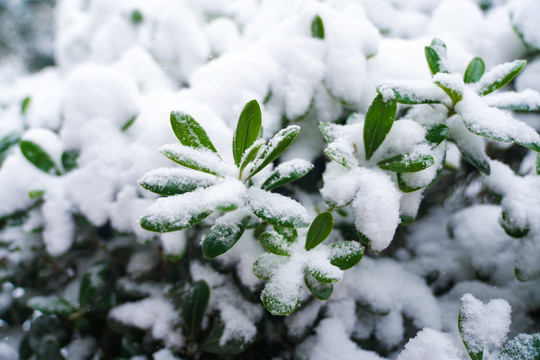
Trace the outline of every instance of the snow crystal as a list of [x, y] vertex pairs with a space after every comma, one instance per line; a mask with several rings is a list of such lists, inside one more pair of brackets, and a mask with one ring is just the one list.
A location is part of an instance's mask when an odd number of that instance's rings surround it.
[[500, 348], [506, 340], [507, 335], [511, 321], [510, 316], [511, 308], [507, 301], [502, 299], [495, 299], [486, 304], [483, 303], [470, 294], [466, 294], [461, 298], [462, 304], [460, 311], [461, 322], [460, 331], [464, 342], [472, 352], [477, 353], [486, 349], [490, 350]]
[[444, 333], [428, 328], [424, 328], [412, 339], [405, 345], [405, 349], [398, 356], [397, 360], [429, 360], [433, 359], [433, 354], [437, 354], [437, 360], [462, 360], [462, 353], [457, 346], [453, 337], [449, 334]]
[[503, 360], [511, 360], [515, 359], [514, 354], [522, 356], [520, 360], [535, 360], [538, 356], [538, 346], [536, 345], [538, 341], [538, 334], [520, 334], [513, 339], [507, 342], [504, 349], [509, 351], [501, 354], [500, 354], [498, 359]]
[[399, 222], [399, 204], [400, 194], [390, 177], [379, 171], [361, 168], [358, 174], [358, 190], [353, 200], [352, 207], [355, 214], [355, 225], [357, 229], [369, 239], [369, 247], [373, 250], [378, 252], [384, 250], [390, 243]]
[[162, 298], [156, 298], [148, 298], [137, 302], [127, 303], [117, 306], [110, 311], [109, 316], [123, 324], [146, 330], [151, 330], [152, 336], [156, 339], [165, 341], [166, 345], [176, 348], [182, 347], [186, 341], [181, 334], [174, 330], [174, 320], [178, 317], [177, 313], [169, 302]]

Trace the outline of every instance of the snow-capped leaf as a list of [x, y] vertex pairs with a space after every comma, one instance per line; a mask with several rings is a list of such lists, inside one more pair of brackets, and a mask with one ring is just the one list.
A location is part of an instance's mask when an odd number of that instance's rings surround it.
[[248, 191], [248, 202], [251, 207], [254, 214], [263, 220], [272, 225], [291, 228], [305, 227], [309, 225], [309, 216], [306, 209], [300, 204], [294, 200], [282, 195], [276, 194], [252, 187]]
[[448, 71], [445, 59], [446, 59], [446, 47], [444, 43], [439, 38], [434, 38], [430, 46], [425, 46], [425, 55], [432, 75], [442, 72], [447, 73]]
[[26, 305], [35, 310], [41, 311], [44, 315], [59, 315], [64, 316], [69, 315], [77, 311], [76, 307], [63, 298], [56, 296], [37, 296], [29, 299]]
[[196, 150], [190, 147], [177, 144], [169, 144], [162, 146], [159, 150], [160, 152], [173, 161], [183, 166], [217, 176], [222, 176], [221, 168], [223, 167], [222, 162], [218, 155], [210, 151]]
[[483, 100], [485, 104], [505, 110], [524, 111], [529, 112], [536, 112], [540, 111], [540, 93], [531, 89], [527, 89], [519, 92], [510, 91], [506, 92], [496, 92], [483, 97]]
[[321, 122], [319, 125], [319, 129], [322, 135], [326, 142], [330, 143], [335, 141], [338, 135], [337, 132], [339, 127], [340, 126], [335, 124], [326, 122]]
[[438, 146], [439, 144], [447, 138], [450, 132], [449, 128], [446, 125], [442, 124], [436, 124], [427, 130], [426, 133], [425, 139], [434, 147]]
[[323, 283], [317, 280], [313, 277], [309, 271], [306, 270], [304, 280], [306, 286], [309, 290], [317, 299], [322, 300], [328, 300], [333, 292], [333, 284]]
[[246, 342], [243, 338], [237, 337], [230, 339], [223, 344], [221, 340], [224, 334], [225, 326], [222, 321], [216, 321], [209, 333], [199, 344], [199, 349], [207, 353], [216, 354], [224, 357], [229, 356], [234, 356], [239, 354], [246, 350], [251, 344], [251, 342]]
[[464, 75], [464, 82], [467, 83], [474, 83], [479, 81], [484, 73], [485, 69], [485, 64], [483, 60], [479, 57], [475, 57], [469, 63]]
[[525, 60], [515, 60], [513, 61], [498, 65], [483, 75], [476, 85], [476, 89], [477, 93], [483, 96], [488, 94], [502, 87], [512, 80], [525, 66], [528, 62]]
[[286, 262], [287, 257], [280, 256], [270, 253], [265, 253], [260, 256], [257, 259], [254, 263], [252, 269], [255, 276], [260, 279], [266, 281], [271, 279], [276, 270]]
[[7, 152], [13, 145], [17, 144], [19, 140], [19, 136], [17, 134], [11, 133], [6, 135], [0, 139], [0, 162], [1, 164], [7, 154]]
[[344, 144], [340, 142], [332, 142], [325, 148], [324, 152], [328, 157], [336, 162], [341, 165], [349, 169], [353, 167], [358, 164], [357, 160], [353, 153], [350, 150], [348, 144]]
[[425, 169], [433, 165], [434, 165], [435, 161], [431, 155], [421, 154], [401, 154], [393, 157], [382, 160], [376, 164], [382, 169], [387, 170], [395, 172], [417, 172]]
[[269, 191], [278, 187], [294, 181], [306, 175], [314, 167], [311, 163], [302, 159], [295, 159], [283, 163], [278, 166], [270, 175], [261, 186], [262, 189]]
[[259, 240], [266, 249], [273, 254], [283, 256], [290, 256], [290, 245], [288, 241], [282, 236], [276, 232], [264, 232], [259, 236]]
[[498, 358], [498, 360], [535, 360], [540, 358], [540, 333], [535, 333], [533, 334], [521, 334], [517, 335], [514, 339], [508, 341], [505, 345]]
[[286, 241], [290, 243], [292, 243], [296, 241], [298, 237], [297, 230], [294, 228], [287, 228], [276, 226], [274, 226], [274, 231], [283, 236]]
[[364, 252], [364, 248], [359, 242], [353, 241], [343, 241], [331, 245], [330, 249], [330, 254], [329, 259], [331, 264], [338, 267], [342, 270], [346, 270], [352, 267], [358, 263], [362, 259]]
[[229, 212], [217, 219], [207, 235], [202, 238], [202, 252], [205, 257], [211, 259], [221, 255], [233, 247], [240, 238], [249, 224], [251, 217], [250, 213], [244, 208], [243, 208]]
[[314, 38], [324, 39], [325, 35], [324, 27], [323, 22], [319, 15], [316, 15], [313, 19], [311, 23], [311, 33]]
[[336, 266], [332, 265], [329, 261], [315, 262], [311, 261], [305, 265], [307, 265], [307, 270], [317, 281], [328, 284], [338, 282], [342, 279], [343, 275], [343, 271]]
[[434, 80], [435, 84], [441, 88], [450, 98], [453, 106], [463, 99], [463, 94], [461, 90], [457, 84], [452, 81], [453, 75], [447, 74], [439, 74], [436, 76], [434, 76]]
[[22, 140], [19, 145], [22, 153], [29, 162], [39, 169], [46, 173], [53, 175], [60, 175], [61, 173], [56, 164], [43, 148], [39, 145], [31, 141], [27, 140]]
[[82, 278], [79, 291], [79, 306], [81, 308], [89, 303], [100, 290], [104, 287], [105, 283], [105, 279], [107, 275], [108, 271], [108, 264], [104, 261], [100, 261], [95, 263], [90, 267], [88, 269]]
[[254, 161], [253, 165], [248, 176], [251, 177], [257, 173], [280, 156], [292, 143], [300, 131], [300, 127], [295, 125], [291, 125], [286, 128], [281, 130], [264, 145]]
[[502, 227], [509, 236], [516, 238], [523, 238], [528, 234], [530, 229], [529, 226], [521, 227], [516, 225], [509, 216], [506, 211], [502, 211], [502, 215], [499, 222]]
[[200, 150], [201, 149], [207, 150], [217, 154], [217, 151], [207, 134], [205, 130], [201, 127], [199, 123], [189, 115], [181, 112], [172, 111], [170, 115], [170, 121], [174, 133], [182, 145]]
[[334, 222], [332, 214], [329, 212], [322, 212], [314, 219], [309, 228], [306, 238], [305, 249], [310, 250], [316, 247], [325, 240], [332, 231]]
[[198, 189], [188, 193], [166, 197], [158, 198], [147, 210], [145, 214], [140, 221], [141, 226], [146, 230], [158, 232], [166, 232], [175, 231], [188, 228], [202, 221], [214, 211], [218, 210], [223, 211], [230, 211], [244, 205], [244, 196], [245, 188], [243, 184], [236, 180], [218, 184], [207, 188]]
[[216, 184], [216, 179], [214, 176], [200, 172], [178, 168], [158, 168], [146, 173], [140, 181], [139, 179], [139, 184], [144, 188], [160, 195], [175, 195], [193, 191], [198, 188], [203, 188]]
[[245, 151], [252, 146], [257, 139], [261, 128], [262, 120], [261, 109], [259, 103], [255, 100], [250, 100], [244, 107], [240, 115], [233, 139], [233, 155], [235, 163], [239, 168]]
[[467, 129], [461, 120], [461, 116], [457, 115], [448, 119], [447, 124], [450, 129], [452, 138], [456, 144], [460, 152], [464, 159], [484, 174], [489, 175], [490, 173], [490, 169], [489, 160], [484, 150], [484, 140], [481, 138], [476, 136]]
[[304, 266], [295, 262], [287, 262], [275, 271], [261, 293], [261, 299], [265, 308], [274, 315], [288, 315], [295, 311], [300, 304], [303, 297], [303, 285], [304, 281], [303, 270]]
[[395, 81], [385, 82], [377, 88], [377, 92], [382, 95], [385, 101], [390, 101], [392, 100], [402, 104], [408, 104], [412, 105], [417, 104], [431, 104], [444, 102], [446, 96], [440, 88], [429, 82], [421, 81], [405, 80], [403, 81]]
[[79, 154], [77, 151], [65, 151], [62, 153], [61, 160], [62, 166], [64, 170], [66, 173], [71, 171], [77, 167], [77, 161]]
[[363, 136], [365, 149], [366, 159], [370, 159], [373, 154], [383, 142], [386, 136], [392, 127], [396, 115], [397, 105], [395, 101], [391, 101], [385, 102], [382, 95], [378, 94], [375, 98], [368, 109], [365, 119]]

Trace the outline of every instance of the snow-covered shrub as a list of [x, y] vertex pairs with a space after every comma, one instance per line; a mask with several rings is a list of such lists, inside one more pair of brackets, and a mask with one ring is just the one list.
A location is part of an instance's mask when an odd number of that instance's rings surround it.
[[[538, 4], [531, 0], [262, 0], [117, 0], [0, 1], [0, 311], [0, 359], [392, 359], [511, 360], [539, 358], [540, 251], [539, 122], [540, 101]], [[54, 39], [50, 17], [42, 21], [54, 6]], [[19, 45], [10, 39], [36, 39]]]

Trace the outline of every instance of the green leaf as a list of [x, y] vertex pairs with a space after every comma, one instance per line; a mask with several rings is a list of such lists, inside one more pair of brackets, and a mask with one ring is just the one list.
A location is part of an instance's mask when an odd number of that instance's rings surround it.
[[537, 153], [536, 167], [536, 171], [537, 175], [540, 175], [540, 152], [538, 155]]
[[305, 272], [304, 281], [306, 286], [309, 290], [317, 299], [322, 300], [328, 300], [333, 292], [333, 284], [322, 283], [318, 281], [307, 271]]
[[66, 173], [71, 171], [77, 167], [77, 161], [79, 154], [77, 151], [64, 151], [62, 154], [61, 158], [62, 166], [64, 170]]
[[442, 102], [443, 95], [438, 98], [436, 95], [431, 92], [428, 94], [425, 93], [425, 89], [421, 88], [422, 89], [415, 88], [409, 84], [405, 84], [397, 86], [392, 84], [383, 84], [377, 88], [377, 92], [384, 97], [386, 94], [388, 98], [391, 98], [398, 103], [411, 105], [422, 104], [437, 104]]
[[382, 96], [379, 93], [375, 98], [368, 109], [365, 119], [363, 136], [365, 149], [366, 159], [370, 159], [373, 154], [378, 148], [381, 145], [392, 126], [396, 115], [397, 105], [395, 101], [385, 102]]
[[502, 87], [508, 83], [524, 68], [527, 63], [527, 60], [516, 60], [509, 63], [505, 63], [497, 66], [491, 70], [486, 73], [478, 84], [478, 90], [479, 94], [483, 96], [488, 94]]
[[150, 214], [146, 215], [140, 220], [140, 224], [143, 229], [150, 231], [162, 233], [165, 232], [169, 232], [181, 230], [188, 228], [203, 221], [206, 218], [213, 212], [209, 211], [201, 211], [201, 212], [189, 214], [189, 217], [186, 222], [177, 223], [176, 219], [170, 219], [167, 221], [161, 218], [154, 216]]
[[240, 238], [249, 224], [251, 218], [250, 214], [243, 210], [239, 209], [228, 213], [217, 219], [207, 235], [202, 238], [202, 249], [203, 255], [207, 258], [212, 259], [223, 254], [233, 247]]
[[351, 152], [340, 143], [331, 143], [325, 148], [324, 152], [329, 158], [335, 161], [341, 165], [349, 169], [357, 165], [357, 160], [353, 153]]
[[40, 197], [44, 194], [45, 191], [43, 190], [31, 190], [28, 192], [28, 196], [32, 199], [36, 199]]
[[215, 177], [207, 174], [179, 168], [159, 168], [149, 172], [140, 180], [139, 184], [144, 188], [160, 195], [166, 195], [164, 196], [181, 194], [193, 191], [199, 188], [204, 188], [215, 184]]
[[199, 280], [201, 281], [194, 282], [189, 288], [183, 298], [182, 317], [185, 331], [192, 343], [200, 330], [202, 321], [207, 307], [210, 294], [210, 289], [208, 285], [204, 280]]
[[431, 155], [419, 154], [401, 154], [378, 162], [378, 166], [382, 169], [391, 171], [396, 172], [417, 172], [425, 169], [433, 165], [434, 165], [435, 161]]
[[446, 57], [446, 46], [439, 38], [434, 38], [432, 41], [430, 46], [425, 46], [425, 54], [432, 76], [440, 72], [448, 73], [448, 70], [444, 61]]
[[265, 281], [270, 280], [276, 270], [286, 262], [288, 258], [286, 257], [275, 255], [271, 253], [265, 253], [260, 256], [256, 260], [253, 265], [252, 270], [255, 276], [260, 279]]
[[463, 303], [461, 303], [460, 306], [458, 316], [458, 329], [464, 345], [471, 359], [472, 360], [482, 360], [483, 358], [483, 351], [478, 352], [474, 352], [470, 350], [470, 346], [468, 345], [464, 339], [464, 329], [463, 327], [466, 320], [462, 312]]
[[264, 247], [271, 253], [276, 255], [285, 256], [290, 256], [290, 251], [291, 251], [289, 242], [282, 236], [276, 232], [264, 232], [259, 236], [259, 240]]
[[79, 307], [81, 308], [88, 304], [101, 289], [106, 285], [105, 280], [107, 276], [108, 272], [108, 267], [106, 261], [98, 261], [88, 268], [88, 269], [82, 278], [79, 291]]
[[241, 113], [238, 122], [234, 137], [233, 138], [233, 154], [235, 163], [239, 168], [243, 156], [246, 149], [250, 148], [257, 139], [261, 128], [262, 120], [261, 109], [259, 104], [256, 100], [252, 100], [246, 104]]
[[19, 346], [19, 360], [29, 360], [31, 359], [33, 355], [33, 351], [30, 345], [29, 336], [27, 335], [25, 336], [24, 336]]
[[327, 284], [339, 282], [342, 278], [342, 271], [338, 270], [337, 272], [333, 270], [334, 266], [327, 267], [319, 266], [321, 264], [308, 264], [307, 269], [314, 278], [319, 282]]
[[421, 189], [425, 187], [423, 186], [421, 186], [417, 187], [409, 185], [403, 178], [403, 173], [397, 173], [397, 178], [398, 186], [401, 192], [408, 193], [416, 191]]
[[269, 191], [278, 187], [294, 181], [304, 176], [313, 169], [313, 165], [307, 161], [296, 159], [298, 160], [293, 160], [280, 164], [270, 175], [261, 186], [262, 189]]
[[26, 114], [29, 106], [31, 102], [31, 97], [28, 96], [24, 98], [21, 104], [21, 114], [24, 115]]
[[255, 160], [252, 168], [250, 171], [249, 178], [256, 174], [280, 156], [292, 143], [300, 131], [300, 127], [295, 125], [291, 125], [286, 128], [279, 131], [262, 149]]
[[314, 248], [324, 241], [328, 236], [331, 232], [333, 227], [334, 222], [332, 214], [329, 212], [322, 212], [314, 219], [309, 228], [306, 238], [305, 249], [310, 250]]
[[221, 344], [221, 338], [223, 337], [225, 326], [222, 321], [216, 321], [209, 333], [200, 343], [199, 348], [204, 352], [215, 354], [225, 357], [238, 355], [247, 349], [251, 345], [252, 341], [248, 342], [244, 341], [244, 339], [239, 333], [237, 337], [227, 338], [227, 341], [223, 344]]
[[38, 358], [41, 360], [64, 360], [63, 356], [61, 354], [60, 350], [60, 346], [57, 341], [57, 340], [52, 338], [46, 340], [44, 346], [41, 350], [41, 354]]
[[362, 258], [364, 254], [364, 248], [359, 242], [353, 241], [343, 241], [331, 245], [330, 249], [331, 249], [329, 260], [332, 265], [336, 266], [342, 270], [346, 270], [352, 267], [358, 263]]
[[473, 83], [478, 82], [484, 73], [485, 69], [485, 64], [483, 60], [479, 57], [474, 57], [471, 61], [468, 66], [464, 75], [464, 82], [467, 83]]
[[326, 122], [321, 122], [319, 125], [319, 129], [322, 135], [326, 142], [330, 143], [335, 141], [338, 134], [336, 134], [337, 130], [339, 126], [335, 124]]
[[509, 217], [507, 212], [506, 211], [502, 211], [502, 216], [500, 220], [500, 224], [507, 234], [512, 237], [517, 238], [522, 238], [526, 236], [529, 232], [530, 228], [527, 226], [523, 228], [516, 226], [513, 222]]
[[311, 33], [314, 38], [324, 39], [325, 34], [323, 22], [319, 15], [316, 15], [313, 19], [311, 25]]
[[2, 138], [0, 140], [0, 164], [2, 163], [5, 158], [7, 154], [7, 152], [13, 145], [17, 144], [19, 140], [19, 136], [16, 134], [12, 133], [6, 135]]
[[432, 147], [436, 147], [437, 146], [443, 141], [447, 138], [450, 132], [449, 128], [446, 125], [442, 124], [436, 124], [427, 130], [425, 138], [432, 146]]
[[30, 298], [27, 303], [27, 306], [35, 310], [39, 310], [46, 315], [70, 315], [78, 310], [66, 300], [63, 298], [56, 296], [35, 296], [37, 297]]
[[278, 296], [272, 292], [266, 291], [266, 286], [261, 295], [261, 299], [266, 309], [275, 316], [281, 316], [288, 315], [292, 313], [297, 309], [301, 302], [303, 297], [302, 290], [298, 289], [294, 294], [288, 294], [293, 298], [288, 300], [290, 301], [285, 302]]
[[122, 126], [121, 131], [124, 132], [128, 130], [133, 124], [137, 118], [137, 116], [133, 116]]
[[459, 91], [448, 86], [448, 84], [437, 79], [435, 82], [450, 98], [452, 102], [453, 107], [454, 106], [460, 101], [463, 99], [463, 94]]
[[194, 170], [200, 171], [217, 176], [221, 176], [218, 171], [219, 165], [218, 165], [221, 161], [218, 156], [211, 152], [198, 151], [191, 148], [175, 144], [162, 146], [159, 151], [167, 157], [178, 164]]
[[189, 115], [181, 112], [172, 111], [170, 115], [170, 120], [173, 131], [177, 138], [184, 145], [196, 149], [205, 149], [217, 153], [217, 151], [207, 134], [205, 130], [201, 127], [199, 123]]
[[287, 228], [276, 226], [274, 226], [274, 231], [283, 236], [286, 241], [290, 243], [292, 243], [296, 241], [298, 237], [297, 230], [294, 228]]
[[137, 25], [141, 24], [142, 23], [144, 19], [142, 13], [137, 9], [136, 9], [132, 11], [131, 16], [131, 20], [132, 24]]
[[60, 172], [54, 161], [51, 158], [39, 145], [31, 141], [23, 140], [20, 143], [20, 148], [22, 152], [26, 159], [30, 162], [36, 167], [46, 173], [53, 175], [60, 175]]
[[533, 334], [519, 334], [513, 339], [507, 342], [499, 356], [498, 360], [536, 360], [540, 359], [540, 333], [535, 333]]
[[241, 174], [248, 164], [254, 160], [260, 149], [266, 142], [264, 139], [258, 139], [247, 149], [245, 150], [244, 155], [241, 161], [239, 169]]

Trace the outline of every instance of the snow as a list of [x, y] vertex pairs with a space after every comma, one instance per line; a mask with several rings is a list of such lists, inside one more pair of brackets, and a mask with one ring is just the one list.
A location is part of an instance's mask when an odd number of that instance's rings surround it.
[[540, 94], [536, 91], [529, 89], [519, 92], [503, 92], [501, 91], [487, 95], [484, 99], [484, 101], [487, 105], [496, 107], [509, 109], [530, 110], [540, 109]]
[[385, 82], [378, 87], [378, 92], [382, 95], [385, 102], [393, 100], [398, 94], [402, 97], [410, 99], [415, 102], [421, 103], [424, 102], [439, 102], [444, 103], [448, 96], [438, 87], [430, 83], [418, 80], [394, 80], [392, 81]]
[[534, 14], [538, 14], [540, 11], [540, 7], [537, 2], [530, 0], [514, 0], [509, 3], [511, 21], [521, 35], [526, 43], [536, 48], [540, 48], [540, 33], [538, 23], [535, 18]]
[[262, 190], [255, 187], [252, 187], [247, 190], [247, 202], [254, 212], [259, 212], [263, 213], [265, 218], [277, 219], [278, 222], [284, 221], [285, 222], [291, 221], [299, 227], [305, 226], [310, 223], [310, 217], [305, 208], [299, 203], [282, 195]]
[[405, 350], [400, 353], [397, 360], [427, 360], [432, 359], [433, 354], [437, 354], [437, 358], [441, 360], [459, 360], [463, 359], [462, 354], [457, 348], [455, 339], [451, 335], [434, 330], [430, 328], [424, 328], [412, 339], [405, 345]]
[[464, 342], [472, 353], [482, 352], [485, 349], [492, 349], [501, 348], [506, 339], [510, 324], [510, 315], [511, 309], [509, 304], [505, 300], [499, 299], [494, 299], [485, 305], [470, 294], [466, 294], [461, 298], [462, 304], [460, 310], [461, 324], [460, 331]]

